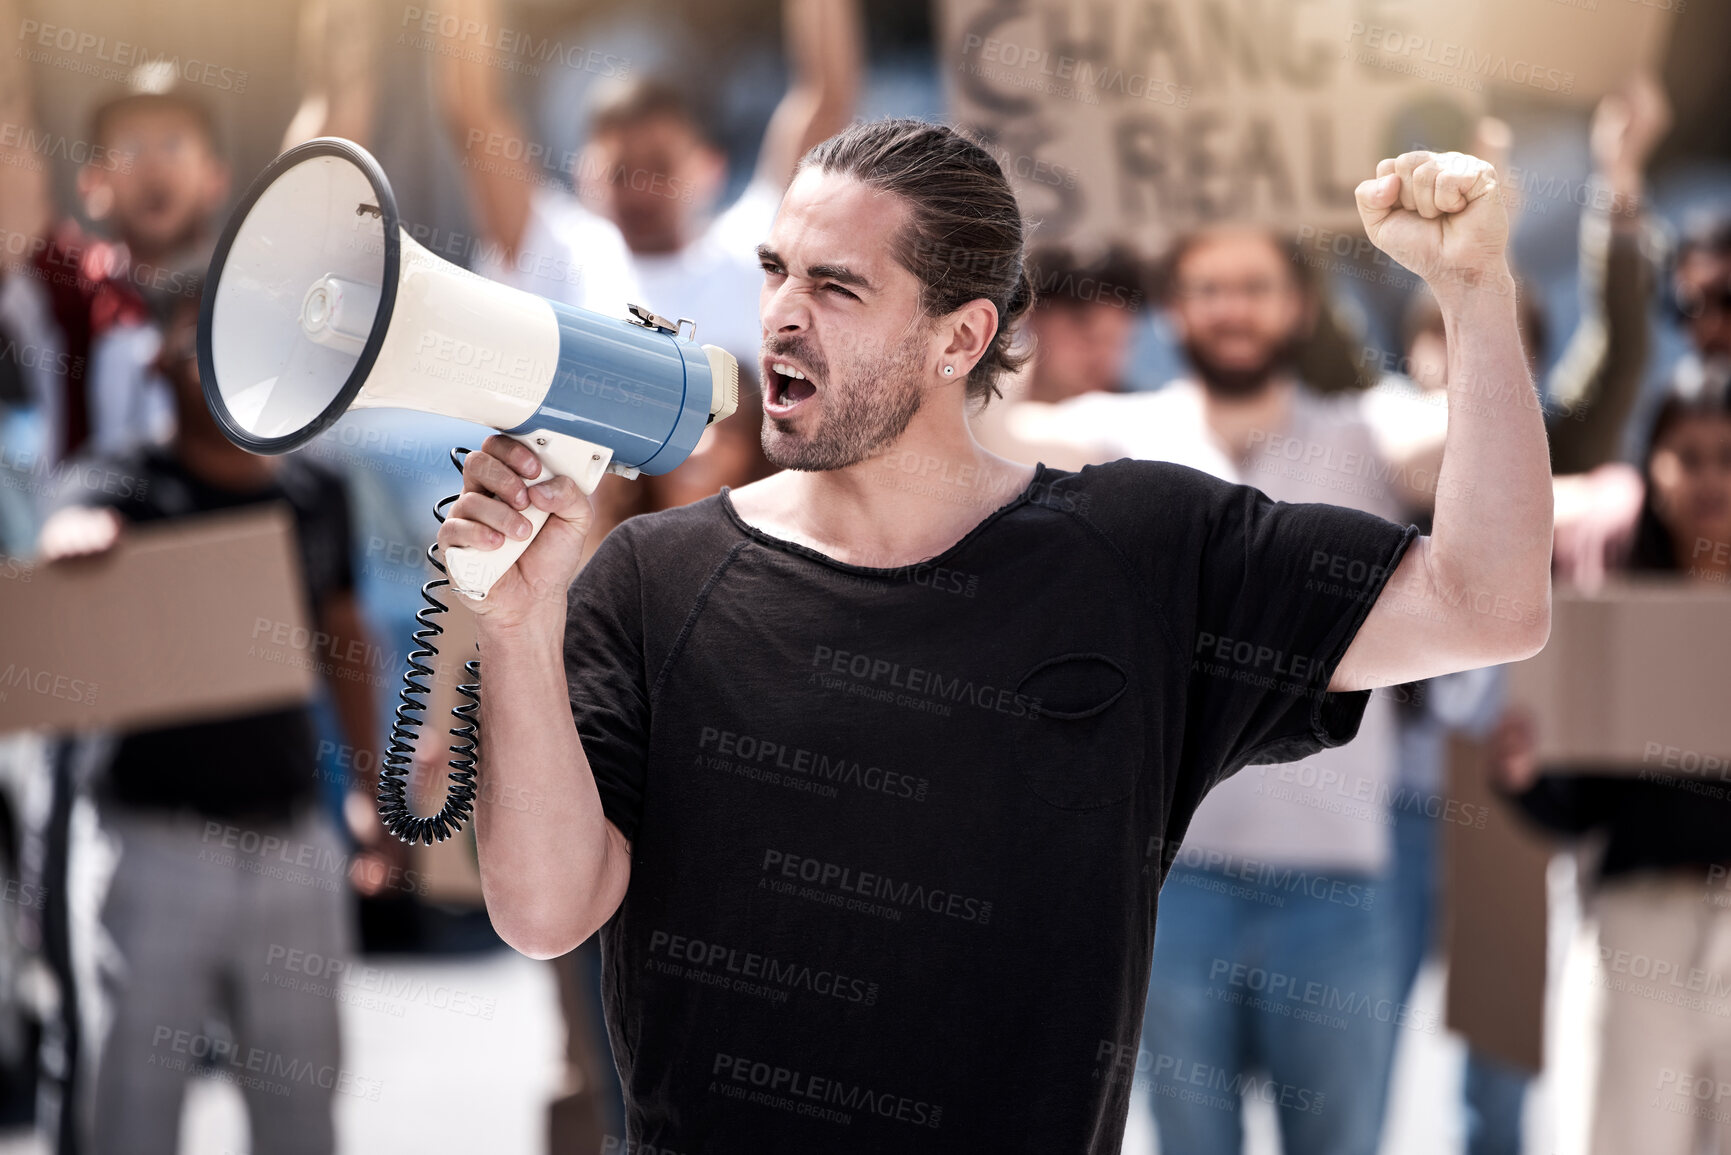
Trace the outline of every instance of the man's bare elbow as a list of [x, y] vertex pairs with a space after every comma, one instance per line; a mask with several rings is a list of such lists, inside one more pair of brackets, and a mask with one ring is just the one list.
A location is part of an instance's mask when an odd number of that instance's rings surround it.
[[1513, 660], [1523, 660], [1533, 657], [1543, 650], [1547, 644], [1550, 636], [1552, 620], [1551, 591], [1547, 582], [1544, 594], [1530, 620], [1525, 622], [1525, 636], [1522, 651]]
[[560, 925], [538, 925], [526, 922], [521, 924], [495, 918], [493, 922], [494, 928], [504, 942], [519, 953], [533, 959], [541, 960], [558, 958], [578, 948], [603, 926], [606, 920], [592, 921], [587, 919]]
[[571, 942], [556, 938], [521, 938], [508, 935], [501, 932], [500, 936], [510, 947], [526, 957], [537, 960], [548, 960], [561, 957], [580, 946], [583, 940]]
[[1513, 603], [1519, 614], [1512, 620], [1496, 621], [1493, 629], [1487, 629], [1485, 642], [1489, 651], [1487, 664], [1501, 664], [1522, 661], [1537, 655], [1548, 644], [1552, 619], [1550, 586], [1548, 580], [1540, 593], [1525, 601]]

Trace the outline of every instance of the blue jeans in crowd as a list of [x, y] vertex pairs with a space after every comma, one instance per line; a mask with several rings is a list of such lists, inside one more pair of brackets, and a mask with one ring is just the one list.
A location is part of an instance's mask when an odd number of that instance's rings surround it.
[[1253, 1095], [1275, 1106], [1285, 1155], [1376, 1155], [1384, 1111], [1383, 1085], [1397, 1033], [1390, 1024], [1403, 995], [1396, 970], [1397, 931], [1385, 878], [1263, 866], [1234, 873], [1174, 867], [1160, 895], [1153, 964], [1136, 1085], [1140, 1098], [1150, 1101], [1163, 1155], [1239, 1155], [1242, 1143], [1241, 1095]]

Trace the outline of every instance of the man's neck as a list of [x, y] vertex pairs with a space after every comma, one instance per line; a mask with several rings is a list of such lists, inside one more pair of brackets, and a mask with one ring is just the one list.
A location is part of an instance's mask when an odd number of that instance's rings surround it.
[[1235, 462], [1243, 462], [1249, 455], [1251, 447], [1263, 436], [1284, 431], [1290, 422], [1293, 399], [1298, 385], [1289, 375], [1277, 375], [1270, 378], [1266, 385], [1254, 393], [1241, 397], [1223, 397], [1202, 386], [1205, 418], [1214, 435]]
[[924, 422], [929, 406], [891, 448], [855, 465], [832, 471], [785, 471], [732, 493], [733, 506], [747, 523], [775, 537], [805, 545], [844, 563], [888, 569], [922, 561], [943, 553], [994, 512], [1025, 490], [1034, 473], [1033, 467], [998, 457], [978, 445], [959, 411], [953, 423], [933, 417]]

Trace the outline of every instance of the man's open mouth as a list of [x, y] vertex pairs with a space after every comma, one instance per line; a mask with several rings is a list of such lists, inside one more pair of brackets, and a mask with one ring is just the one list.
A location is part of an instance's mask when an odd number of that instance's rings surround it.
[[764, 408], [773, 416], [784, 416], [790, 413], [802, 403], [816, 394], [817, 388], [807, 377], [803, 370], [789, 361], [773, 358], [765, 358], [767, 388]]

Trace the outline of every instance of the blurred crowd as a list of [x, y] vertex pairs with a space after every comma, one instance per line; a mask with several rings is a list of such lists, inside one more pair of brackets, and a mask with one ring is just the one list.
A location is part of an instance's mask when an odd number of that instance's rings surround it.
[[[49, 570], [115, 549], [135, 526], [276, 503], [292, 511], [307, 620], [332, 640], [309, 706], [111, 734], [0, 735], [0, 838], [8, 897], [0, 922], [0, 1055], [7, 1122], [38, 1127], [56, 1152], [174, 1152], [187, 1081], [236, 1053], [287, 1056], [316, 1070], [341, 1069], [340, 1003], [268, 981], [278, 943], [331, 960], [378, 952], [496, 949], [477, 903], [428, 902], [413, 859], [380, 829], [372, 796], [396, 685], [371, 659], [412, 630], [435, 500], [457, 486], [444, 449], [479, 438], [473, 426], [400, 412], [355, 414], [294, 455], [256, 458], [229, 445], [203, 403], [196, 350], [199, 299], [217, 232], [250, 172], [238, 171], [210, 90], [144, 66], [106, 88], [92, 81], [71, 199], [21, 145], [39, 121], [27, 59], [0, 57], [0, 555]], [[1553, 1048], [1548, 1130], [1564, 1151], [1731, 1151], [1731, 1118], [1695, 1089], [1731, 1086], [1731, 1036], [1721, 1015], [1634, 993], [1615, 981], [1617, 960], [1638, 953], [1714, 977], [1731, 973], [1731, 910], [1702, 896], [1731, 866], [1731, 804], [1677, 776], [1541, 773], [1531, 719], [1507, 707], [1503, 672], [1490, 668], [1374, 694], [1357, 740], [1296, 765], [1248, 770], [1216, 788], [1167, 862], [1133, 1109], [1166, 1152], [1226, 1155], [1246, 1142], [1242, 1105], [1175, 1093], [1187, 1064], [1231, 1073], [1273, 1108], [1287, 1155], [1369, 1155], [1383, 1142], [1399, 1045], [1415, 1025], [1415, 982], [1438, 951], [1451, 736], [1481, 742], [1499, 805], [1553, 837], [1576, 878], [1572, 940], [1551, 974], [1563, 1045]], [[590, 547], [626, 518], [700, 500], [771, 472], [758, 442], [759, 244], [800, 154], [863, 114], [940, 114], [933, 65], [887, 48], [868, 8], [851, 0], [786, 0], [773, 38], [722, 79], [699, 67], [702, 25], [622, 17], [574, 32], [590, 64], [535, 88], [478, 52], [418, 52], [412, 85], [381, 63], [387, 34], [438, 38], [441, 19], [508, 27], [490, 0], [455, 0], [424, 26], [390, 30], [346, 0], [308, 0], [299, 51], [305, 89], [281, 143], [342, 134], [386, 156], [444, 158], [418, 166], [462, 200], [470, 232], [450, 245], [431, 227], [417, 239], [489, 278], [612, 316], [632, 302], [681, 318], [741, 361], [741, 406], [672, 474], [601, 483]], [[1026, 369], [975, 417], [979, 441], [1005, 457], [1072, 469], [1125, 456], [1179, 462], [1295, 502], [1331, 502], [1429, 528], [1450, 408], [1473, 400], [1449, 380], [1451, 332], [1422, 290], [1338, 277], [1328, 248], [1248, 222], [1222, 221], [1185, 234], [1160, 254], [1036, 246]], [[1630, 573], [1726, 592], [1731, 574], [1731, 182], [1661, 212], [1649, 168], [1673, 121], [1662, 80], [1638, 72], [1590, 113], [1546, 129], [1578, 136], [1592, 171], [1571, 254], [1547, 254], [1575, 280], [1523, 279], [1520, 320], [1549, 426], [1556, 493], [1555, 578], [1590, 590]], [[571, 1074], [552, 1112], [556, 1151], [625, 1150], [591, 943], [556, 963]], [[1521, 1152], [1531, 1068], [1470, 1047], [1458, 1111], [1470, 1155]], [[332, 1087], [313, 1077], [280, 1094], [240, 1079], [255, 1151], [333, 1151]], [[1509, 121], [1486, 117], [1468, 147], [1503, 167], [1526, 145]], [[1282, 991], [1329, 990], [1327, 1015], [1273, 1010]], [[263, 868], [287, 846], [316, 884]], [[0, 0], [0, 28], [21, 28], [42, 13]], [[439, 742], [418, 752], [421, 782], [439, 784]], [[1359, 806], [1320, 805], [1319, 779]], [[435, 199], [400, 182], [406, 206]]]

